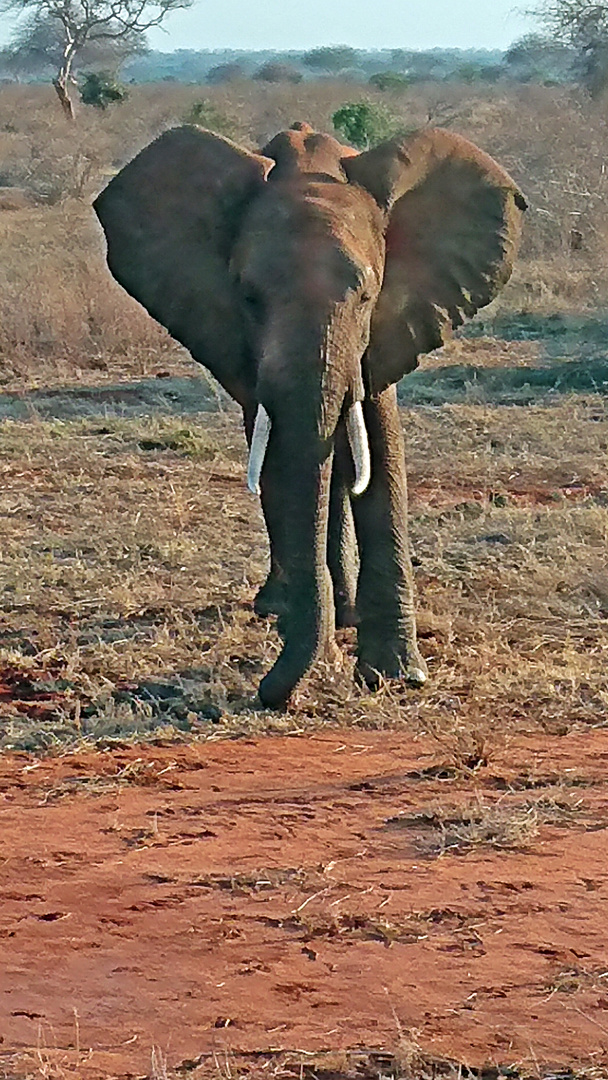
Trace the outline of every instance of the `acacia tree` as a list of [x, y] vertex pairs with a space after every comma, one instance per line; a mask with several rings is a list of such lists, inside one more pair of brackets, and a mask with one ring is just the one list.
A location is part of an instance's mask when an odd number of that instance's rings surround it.
[[312, 70], [322, 71], [326, 73], [336, 75], [348, 68], [353, 67], [356, 63], [358, 55], [355, 49], [345, 45], [319, 46], [303, 55], [303, 63]]
[[577, 58], [574, 49], [556, 38], [538, 34], [528, 34], [511, 44], [504, 56], [504, 69], [514, 80], [524, 82], [543, 81], [563, 83], [572, 80], [575, 62]]
[[[6, 66], [12, 73], [54, 78], [62, 64], [65, 45], [65, 37], [61, 23], [47, 16], [37, 13], [23, 21], [13, 36], [11, 44], [2, 54]], [[144, 35], [128, 34], [114, 40], [90, 40], [74, 56], [72, 74], [83, 68], [95, 70], [106, 68], [116, 70], [127, 57], [147, 51]]]
[[596, 96], [608, 86], [608, 1], [594, 0], [541, 0], [529, 13], [538, 21], [547, 36], [554, 41], [573, 49], [576, 57], [575, 68], [581, 80], [592, 96]]
[[41, 55], [41, 42], [46, 41], [48, 46], [43, 52], [48, 63], [55, 56], [56, 70], [53, 83], [65, 115], [70, 119], [74, 119], [74, 105], [68, 89], [75, 82], [73, 71], [79, 57], [96, 52], [113, 55], [120, 60], [144, 44], [146, 31], [161, 24], [172, 11], [190, 7], [195, 0], [0, 0], [0, 12], [19, 14], [21, 19], [13, 39], [11, 50], [14, 56]]

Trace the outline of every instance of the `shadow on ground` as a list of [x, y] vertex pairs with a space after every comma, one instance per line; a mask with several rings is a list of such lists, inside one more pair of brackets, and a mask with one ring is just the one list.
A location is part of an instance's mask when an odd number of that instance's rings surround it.
[[550, 361], [539, 367], [479, 367], [475, 365], [449, 365], [428, 370], [421, 369], [406, 376], [399, 385], [399, 401], [406, 405], [439, 405], [447, 403], [522, 405], [545, 402], [555, 395], [576, 393], [608, 395], [608, 358], [594, 358], [587, 359]]
[[[107, 742], [152, 741], [159, 737], [173, 739], [209, 733], [209, 727], [222, 719], [223, 711], [209, 685], [210, 671], [204, 667], [176, 672], [165, 678], [143, 678], [135, 682], [124, 681], [104, 694], [91, 698], [67, 677], [60, 666], [28, 670], [7, 666], [0, 667], [0, 750], [42, 753], [88, 743], [100, 746]], [[242, 705], [251, 707], [252, 702], [244, 701]]]
[[608, 340], [608, 315], [604, 314], [571, 315], [559, 313], [547, 314], [519, 311], [521, 312], [506, 312], [486, 318], [482, 315], [466, 326], [460, 333], [461, 337], [471, 339], [482, 337], [494, 337], [509, 341], [543, 341], [549, 355], [563, 355], [564, 351], [575, 354], [579, 352], [583, 344], [592, 347], [605, 347]]
[[40, 389], [21, 393], [11, 392], [0, 394], [0, 419], [26, 420], [35, 418], [68, 420], [91, 416], [134, 417], [152, 414], [191, 414], [214, 411], [230, 407], [230, 399], [217, 385], [202, 377], [171, 377], [162, 379], [153, 378], [130, 383], [96, 386], [69, 386], [52, 389]]
[[[399, 385], [399, 399], [403, 405], [441, 405], [447, 403], [481, 403], [526, 405], [560, 393], [608, 394], [608, 358], [592, 357], [572, 360], [549, 360], [541, 366], [497, 367], [490, 368], [471, 364], [452, 364], [426, 370], [422, 368], [406, 376]], [[192, 415], [236, 408], [226, 394], [200, 378], [153, 379], [107, 386], [67, 387], [0, 394], [0, 420], [71, 420], [93, 417], [135, 418], [150, 415]]]
[[577, 316], [518, 312], [501, 314], [488, 319], [478, 318], [456, 335], [465, 341], [485, 339], [490, 353], [493, 339], [499, 344], [515, 342], [539, 343], [541, 347], [541, 357], [535, 354], [533, 363], [520, 363], [516, 365], [450, 364], [426, 368], [423, 360], [420, 368], [406, 377], [399, 385], [399, 399], [405, 405], [438, 405], [450, 403], [509, 405], [548, 404], [556, 394], [608, 394], [608, 317], [599, 315]]
[[[486, 338], [491, 351], [493, 338], [498, 342], [541, 342], [544, 359], [535, 358], [534, 365], [498, 366], [455, 364], [426, 368], [423, 361], [421, 368], [405, 377], [399, 385], [399, 399], [404, 404], [486, 403], [523, 405], [550, 400], [552, 395], [573, 393], [608, 394], [608, 317], [594, 316], [543, 315], [522, 312], [501, 314], [486, 320], [479, 318], [458, 335], [471, 341]], [[211, 377], [203, 371], [200, 376], [151, 378], [127, 383], [96, 386], [71, 386], [0, 394], [0, 419], [24, 420], [37, 418], [66, 420], [97, 416], [130, 418], [149, 415], [194, 414], [235, 408], [231, 400]]]
[[[99, 745], [106, 740], [155, 739], [161, 730], [171, 737], [208, 732], [208, 728], [222, 719], [226, 701], [213, 685], [213, 667], [203, 665], [170, 671], [163, 677], [152, 675], [134, 680], [123, 680], [92, 697], [67, 676], [63, 664], [32, 662], [27, 669], [11, 663], [0, 665], [0, 750], [37, 752], [89, 742]], [[77, 644], [82, 647], [107, 643], [121, 644], [130, 639], [153, 637], [155, 629], [163, 625], [167, 612], [162, 608], [150, 608], [135, 615], [111, 617], [96, 615], [81, 620], [77, 632]], [[0, 648], [14, 648], [31, 658], [39, 654], [36, 631], [0, 630]], [[213, 604], [190, 613], [199, 627], [224, 623], [239, 606], [229, 602], [221, 607]], [[247, 657], [234, 657], [233, 662], [245, 671], [261, 674], [261, 662]], [[231, 711], [252, 708], [255, 700], [228, 695]]]

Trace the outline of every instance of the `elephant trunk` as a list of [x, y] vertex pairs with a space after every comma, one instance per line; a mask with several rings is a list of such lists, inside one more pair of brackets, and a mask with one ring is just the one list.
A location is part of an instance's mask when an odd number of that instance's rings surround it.
[[329, 451], [322, 462], [309, 448], [296, 456], [293, 446], [280, 446], [281, 441], [273, 435], [268, 452], [268, 468], [271, 478], [276, 469], [282, 474], [283, 510], [285, 527], [282, 554], [289, 583], [288, 611], [280, 620], [280, 630], [284, 640], [283, 648], [273, 667], [261, 681], [258, 696], [265, 707], [278, 708], [284, 705], [296, 685], [333, 639], [335, 624], [333, 593], [326, 561], [330, 485], [333, 451]]
[[361, 403], [363, 388], [360, 370], [344, 352], [346, 336], [333, 320], [315, 319], [295, 308], [287, 325], [269, 330], [258, 374], [258, 407], [251, 436], [247, 483], [253, 492], [261, 490], [265, 509], [278, 503], [281, 509], [268, 526], [285, 589], [283, 607], [278, 627], [284, 641], [282, 652], [259, 686], [259, 696], [265, 707], [280, 708], [315, 660], [334, 644], [335, 618], [333, 590], [327, 563], [328, 522], [334, 438], [338, 424], [345, 423], [354, 464], [354, 492], [363, 493], [370, 480], [369, 447]]

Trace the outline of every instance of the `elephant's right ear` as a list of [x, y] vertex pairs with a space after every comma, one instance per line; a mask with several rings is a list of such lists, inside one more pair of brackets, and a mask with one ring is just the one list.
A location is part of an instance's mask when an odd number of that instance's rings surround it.
[[139, 153], [108, 185], [93, 204], [106, 235], [108, 264], [114, 277], [138, 302], [219, 379], [220, 383], [239, 400], [247, 380], [245, 341], [236, 292], [228, 271], [231, 251], [245, 208], [260, 190], [274, 162], [240, 148], [231, 141], [190, 124], [168, 131]]

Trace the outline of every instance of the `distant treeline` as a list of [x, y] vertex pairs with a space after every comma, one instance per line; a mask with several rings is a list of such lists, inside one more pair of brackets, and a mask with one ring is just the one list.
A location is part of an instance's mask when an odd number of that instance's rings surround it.
[[136, 82], [146, 82], [166, 79], [188, 83], [229, 81], [244, 78], [283, 76], [308, 80], [336, 76], [364, 82], [376, 74], [391, 71], [413, 80], [450, 78], [463, 68], [492, 71], [501, 67], [505, 55], [497, 50], [434, 50], [423, 52], [400, 49], [373, 51], [354, 50], [344, 46], [327, 46], [305, 52], [243, 51], [234, 50], [200, 51], [181, 49], [171, 53], [153, 52], [130, 59], [123, 69], [123, 76]]
[[[533, 34], [514, 43], [507, 51], [470, 49], [437, 49], [417, 51], [400, 48], [373, 51], [356, 50], [346, 46], [327, 46], [303, 52], [178, 49], [172, 52], [144, 51], [124, 59], [119, 69], [121, 80], [132, 83], [169, 82], [216, 85], [248, 79], [270, 82], [296, 82], [332, 78], [370, 84], [378, 90], [398, 90], [416, 82], [461, 81], [471, 83], [496, 83], [504, 80], [553, 84], [565, 83], [572, 79], [574, 53], [569, 49]], [[37, 68], [17, 72], [14, 67], [2, 73], [2, 57], [0, 53], [0, 73], [30, 81], [46, 80], [51, 70], [43, 61]]]

